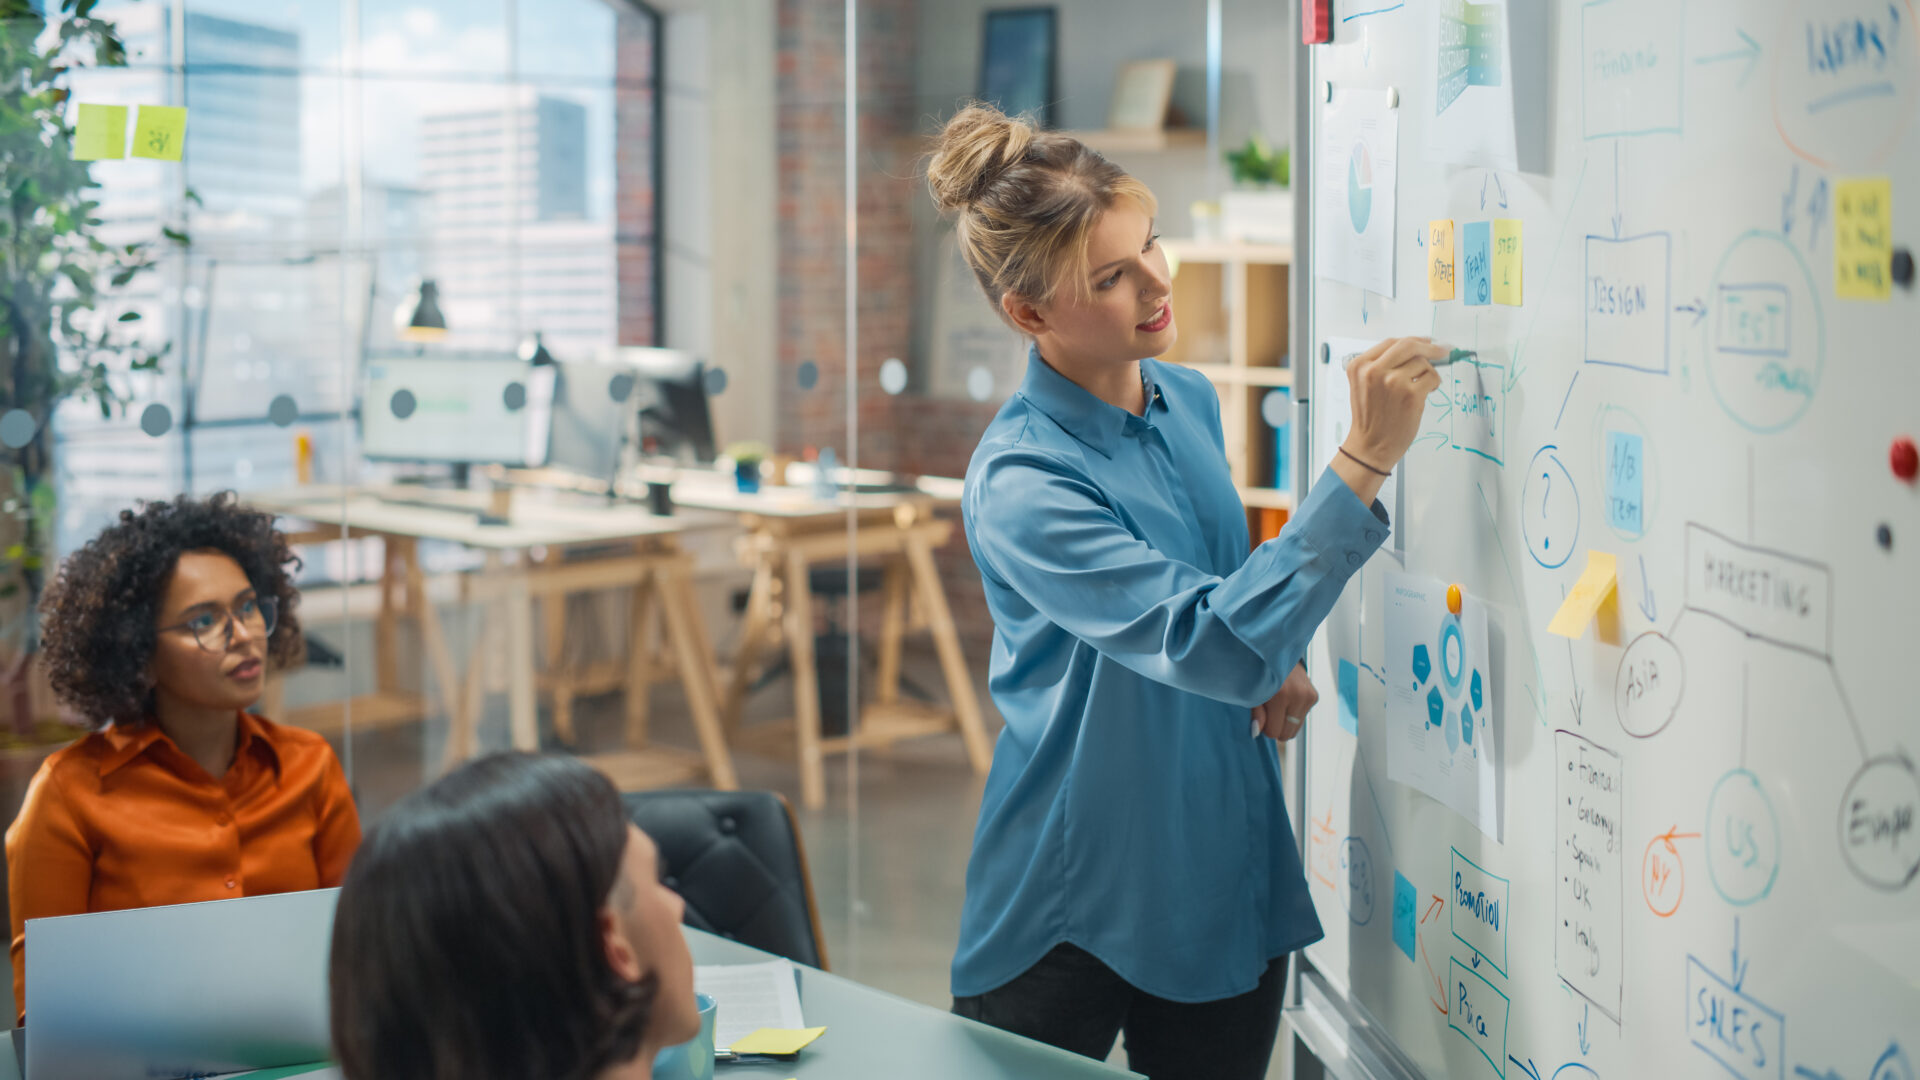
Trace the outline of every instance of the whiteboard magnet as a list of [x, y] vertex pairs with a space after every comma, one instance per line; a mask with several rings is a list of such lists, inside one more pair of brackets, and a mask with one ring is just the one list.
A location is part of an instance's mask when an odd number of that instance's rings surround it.
[[1333, 94], [1333, 89], [1331, 81], [1323, 81], [1323, 96], [1325, 101], [1331, 102]]
[[1323, 364], [1330, 363], [1330, 345], [1326, 343], [1322, 343], [1320, 347], [1320, 360]]
[[1399, 106], [1399, 96], [1397, 88], [1391, 86], [1387, 88], [1387, 104], [1390, 109], [1397, 109]]

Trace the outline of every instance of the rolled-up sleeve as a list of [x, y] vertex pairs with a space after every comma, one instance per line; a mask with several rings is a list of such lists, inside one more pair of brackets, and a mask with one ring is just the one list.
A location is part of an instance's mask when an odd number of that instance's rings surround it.
[[1389, 522], [1377, 501], [1370, 509], [1335, 475], [1325, 474], [1278, 536], [1258, 547], [1237, 571], [1222, 577], [1168, 556], [1134, 534], [1103, 498], [1098, 488], [1069, 463], [1047, 453], [1010, 449], [985, 462], [968, 492], [976, 558], [1043, 616], [1105, 656], [1156, 682], [1227, 703], [1251, 707], [1270, 699], [1303, 655], [1312, 634], [1337, 600], [1346, 582], [1385, 540]]

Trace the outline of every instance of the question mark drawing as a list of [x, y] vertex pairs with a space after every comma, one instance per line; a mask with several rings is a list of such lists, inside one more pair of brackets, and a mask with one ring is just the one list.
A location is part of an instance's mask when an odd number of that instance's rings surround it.
[[[1544, 519], [1547, 514], [1547, 503], [1551, 490], [1551, 477], [1549, 472], [1543, 471], [1543, 480], [1547, 483], [1542, 500], [1542, 515]], [[1551, 544], [1551, 537], [1543, 537], [1543, 548], [1550, 550]]]

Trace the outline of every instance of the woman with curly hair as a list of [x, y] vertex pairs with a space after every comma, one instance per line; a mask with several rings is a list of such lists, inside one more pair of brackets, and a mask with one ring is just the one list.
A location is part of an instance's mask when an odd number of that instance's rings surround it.
[[6, 837], [14, 991], [19, 1015], [25, 1013], [24, 923], [29, 919], [338, 886], [361, 837], [358, 816], [341, 767], [328, 744], [317, 734], [272, 723], [244, 711], [262, 692], [268, 661], [292, 661], [303, 648], [290, 567], [299, 564], [270, 515], [248, 509], [223, 492], [206, 499], [181, 498], [122, 512], [119, 521], [65, 560], [42, 600], [42, 658], [57, 696], [98, 728], [43, 762]]

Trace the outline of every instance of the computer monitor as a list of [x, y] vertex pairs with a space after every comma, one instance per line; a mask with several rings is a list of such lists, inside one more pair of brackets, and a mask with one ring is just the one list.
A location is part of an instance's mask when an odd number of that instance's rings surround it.
[[545, 462], [552, 413], [553, 373], [550, 367], [534, 367], [512, 355], [493, 353], [368, 359], [360, 412], [361, 453], [370, 460], [534, 467]]
[[621, 464], [621, 453], [629, 438], [628, 425], [634, 416], [631, 401], [637, 379], [634, 370], [621, 364], [562, 362], [553, 366], [557, 373], [553, 393], [551, 433], [547, 457], [547, 466], [612, 483]]
[[692, 354], [678, 350], [630, 347], [618, 350], [618, 361], [631, 369], [636, 377], [633, 393], [639, 418], [639, 438], [643, 455], [658, 455], [693, 463], [710, 464], [717, 458], [703, 362]]

